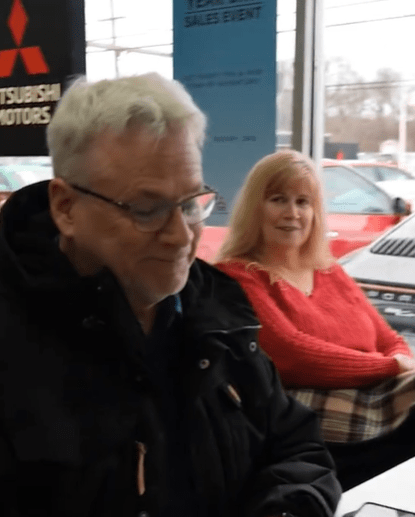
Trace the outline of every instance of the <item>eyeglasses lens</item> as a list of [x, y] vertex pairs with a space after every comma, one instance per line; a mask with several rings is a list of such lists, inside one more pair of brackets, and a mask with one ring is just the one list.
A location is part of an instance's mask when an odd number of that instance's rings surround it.
[[[198, 224], [207, 218], [212, 213], [216, 200], [216, 194], [213, 192], [206, 192], [184, 201], [180, 205], [185, 221], [190, 225]], [[134, 213], [136, 222], [139, 227], [142, 231], [158, 231], [166, 224], [170, 217], [174, 208], [170, 206], [166, 206], [165, 208], [154, 211], [150, 216], [142, 217], [136, 212]]]

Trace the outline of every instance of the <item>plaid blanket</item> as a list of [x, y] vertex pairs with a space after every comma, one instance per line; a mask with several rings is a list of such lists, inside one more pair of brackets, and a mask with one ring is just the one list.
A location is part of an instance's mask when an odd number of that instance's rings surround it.
[[398, 427], [406, 418], [415, 404], [415, 372], [408, 372], [382, 382], [374, 386], [356, 389], [286, 389], [287, 393], [316, 412], [320, 418], [322, 433], [325, 440], [331, 442], [350, 442], [368, 440], [387, 433]]

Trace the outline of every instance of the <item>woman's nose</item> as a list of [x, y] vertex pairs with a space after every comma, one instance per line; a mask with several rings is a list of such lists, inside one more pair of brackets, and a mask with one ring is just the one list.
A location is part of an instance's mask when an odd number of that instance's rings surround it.
[[286, 215], [286, 216], [293, 217], [297, 217], [298, 215], [298, 207], [296, 203], [294, 202], [290, 202], [287, 204]]

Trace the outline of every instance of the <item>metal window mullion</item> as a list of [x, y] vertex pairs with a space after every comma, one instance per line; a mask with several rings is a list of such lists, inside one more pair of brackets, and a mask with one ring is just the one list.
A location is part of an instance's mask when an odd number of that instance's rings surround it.
[[324, 0], [314, 0], [314, 44], [313, 67], [313, 96], [312, 119], [312, 137], [311, 156], [316, 164], [320, 164], [324, 154], [325, 111], [325, 60], [323, 43], [324, 39]]
[[309, 156], [319, 163], [323, 155], [324, 127], [324, 67], [323, 44], [323, 15], [324, 11], [323, 0], [297, 0], [296, 29], [296, 45], [294, 71], [293, 118], [292, 147]]

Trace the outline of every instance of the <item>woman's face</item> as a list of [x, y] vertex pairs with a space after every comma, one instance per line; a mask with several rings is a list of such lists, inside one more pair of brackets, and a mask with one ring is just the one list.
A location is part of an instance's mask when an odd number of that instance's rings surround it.
[[263, 203], [262, 212], [262, 234], [265, 247], [272, 247], [276, 246], [291, 249], [300, 249], [303, 244], [308, 240], [312, 229], [314, 217], [313, 198], [307, 181], [299, 180], [291, 184], [281, 188], [270, 192]]

